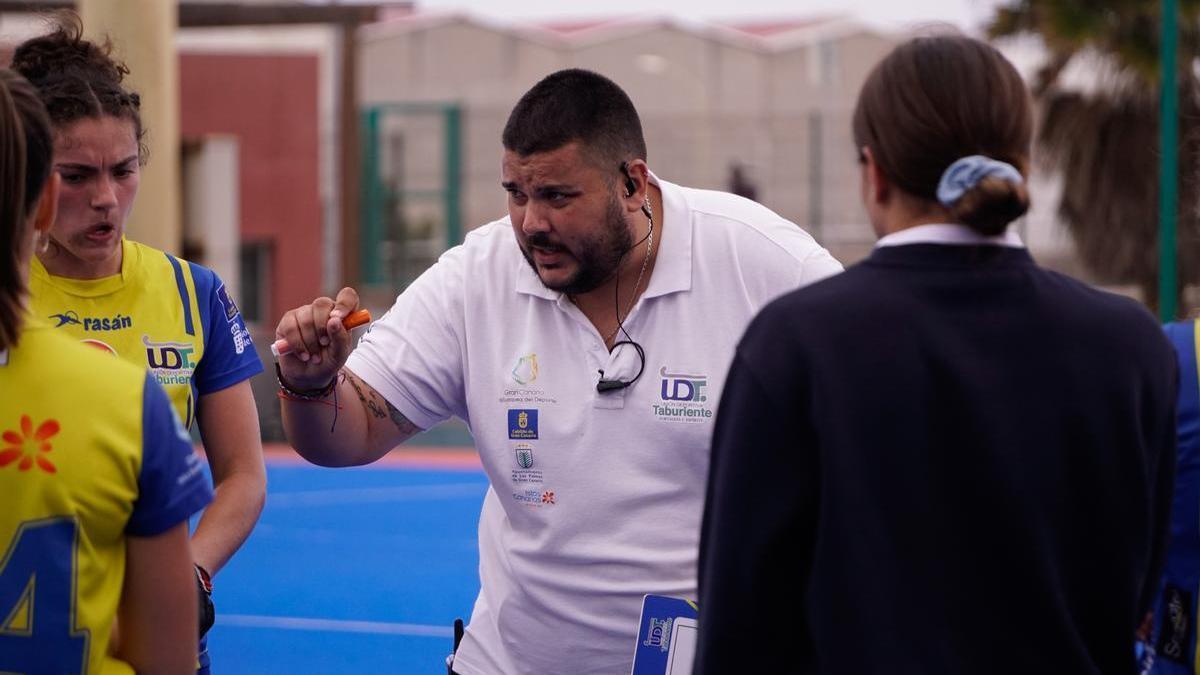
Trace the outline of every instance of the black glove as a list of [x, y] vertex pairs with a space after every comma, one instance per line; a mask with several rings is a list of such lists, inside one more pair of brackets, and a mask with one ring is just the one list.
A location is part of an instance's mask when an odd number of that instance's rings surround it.
[[198, 609], [199, 639], [202, 639], [215, 622], [215, 609], [212, 600], [212, 584], [210, 575], [201, 565], [195, 564], [198, 594]]

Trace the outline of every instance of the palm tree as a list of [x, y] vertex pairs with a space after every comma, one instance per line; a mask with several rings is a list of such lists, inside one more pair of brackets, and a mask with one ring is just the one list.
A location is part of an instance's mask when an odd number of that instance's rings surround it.
[[[1049, 55], [1030, 85], [1040, 111], [1036, 154], [1041, 164], [1063, 176], [1063, 192], [1058, 212], [1070, 231], [1084, 266], [1102, 283], [1137, 284], [1150, 307], [1158, 307], [1158, 147], [1160, 0], [1008, 0], [997, 9], [987, 31], [992, 38], [1032, 34], [1040, 37]], [[1179, 208], [1178, 241], [1180, 285], [1196, 281], [1200, 266], [1200, 91], [1196, 75], [1200, 46], [1200, 0], [1181, 0], [1179, 68], [1175, 78], [1180, 100]], [[1077, 63], [1092, 76], [1086, 88], [1064, 82], [1064, 75]]]

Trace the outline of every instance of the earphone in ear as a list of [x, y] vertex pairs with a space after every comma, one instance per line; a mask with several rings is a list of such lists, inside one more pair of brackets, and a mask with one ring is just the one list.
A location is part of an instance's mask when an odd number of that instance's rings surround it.
[[622, 172], [625, 176], [625, 183], [626, 193], [625, 197], [629, 197], [633, 195], [636, 190], [636, 184], [629, 173], [627, 164], [626, 162], [622, 162], [620, 167]]

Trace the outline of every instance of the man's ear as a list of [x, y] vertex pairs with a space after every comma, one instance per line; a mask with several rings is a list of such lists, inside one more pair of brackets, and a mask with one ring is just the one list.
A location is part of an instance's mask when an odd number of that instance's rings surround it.
[[620, 195], [627, 211], [640, 211], [648, 195], [648, 187], [649, 171], [647, 163], [641, 159], [634, 159], [623, 163], [623, 174]]
[[56, 217], [58, 200], [61, 184], [61, 178], [57, 172], [51, 172], [40, 196], [34, 216], [33, 227], [43, 236], [48, 236]]

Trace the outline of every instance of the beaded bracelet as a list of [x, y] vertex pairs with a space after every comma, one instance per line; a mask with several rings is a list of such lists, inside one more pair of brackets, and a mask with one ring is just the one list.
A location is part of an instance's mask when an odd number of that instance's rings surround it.
[[307, 401], [320, 401], [324, 399], [334, 392], [338, 383], [338, 375], [335, 374], [331, 380], [326, 386], [318, 388], [305, 390], [297, 390], [293, 388], [287, 383], [282, 374], [279, 364], [276, 361], [275, 366], [278, 384], [281, 392], [286, 395], [286, 398]]
[[[278, 361], [275, 366], [279, 388], [278, 397], [282, 399], [326, 405], [333, 407], [334, 413], [330, 429], [331, 434], [336, 427], [338, 413], [341, 408], [338, 402], [337, 387], [344, 375], [340, 372], [334, 376], [330, 383], [323, 388], [298, 391], [291, 388], [284, 380]], [[332, 402], [324, 400], [330, 393], [334, 394]]]

